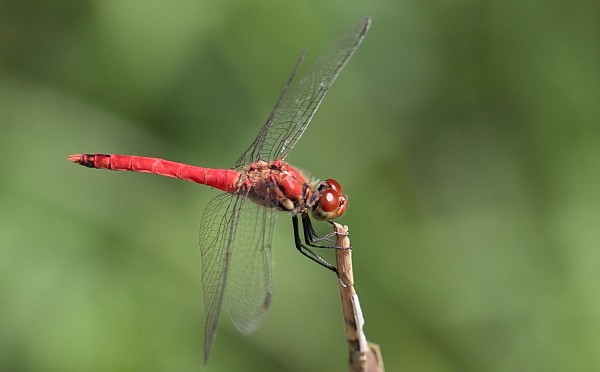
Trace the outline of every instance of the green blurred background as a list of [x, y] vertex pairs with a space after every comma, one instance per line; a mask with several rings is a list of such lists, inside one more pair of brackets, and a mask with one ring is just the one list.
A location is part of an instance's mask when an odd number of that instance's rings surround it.
[[[374, 24], [367, 38], [331, 90], [306, 133], [288, 160], [319, 178], [338, 178], [351, 198], [349, 212], [340, 222], [350, 225], [356, 279], [369, 339], [381, 345], [387, 371], [600, 371], [600, 7], [596, 1], [374, 1], [366, 3], [335, 1], [82, 1], [1, 1], [0, 7], [0, 371], [201, 371], [204, 321], [197, 233], [203, 207], [217, 192], [197, 185], [149, 175], [88, 170], [66, 162], [66, 155], [79, 152], [108, 152], [154, 156], [206, 166], [229, 167], [249, 144], [265, 120], [303, 47], [309, 46], [307, 65], [362, 15], [372, 15]], [[347, 357], [336, 280], [330, 273], [297, 254], [293, 246], [289, 215], [280, 215], [274, 241], [275, 291], [270, 312], [259, 330], [250, 336], [238, 335], [223, 316], [208, 370], [345, 371]]]

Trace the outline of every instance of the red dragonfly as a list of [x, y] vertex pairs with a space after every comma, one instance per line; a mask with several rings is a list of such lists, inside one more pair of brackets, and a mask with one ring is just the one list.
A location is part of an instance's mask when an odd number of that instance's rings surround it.
[[[230, 169], [204, 168], [156, 158], [109, 154], [77, 154], [67, 157], [70, 161], [91, 168], [151, 173], [204, 184], [226, 192], [210, 200], [203, 214], [200, 230], [200, 245], [202, 260], [202, 280], [206, 317], [204, 358], [206, 362], [211, 350], [224, 300], [228, 303], [229, 314], [237, 330], [243, 333], [250, 333], [259, 325], [270, 303], [272, 288], [271, 247], [276, 211], [291, 212], [295, 246], [303, 255], [335, 272], [336, 268], [313, 252], [310, 247], [332, 247], [328, 238], [317, 235], [311, 223], [310, 215], [318, 221], [331, 221], [345, 213], [348, 202], [340, 184], [331, 178], [321, 182], [309, 180], [301, 171], [285, 162], [286, 157], [303, 134], [333, 82], [361, 43], [370, 26], [371, 20], [366, 16], [352, 26], [340, 39], [321, 56], [303, 79], [296, 86], [291, 84], [304, 58], [302, 53], [276, 104], [267, 121], [254, 141]], [[303, 236], [298, 232], [301, 221]]]

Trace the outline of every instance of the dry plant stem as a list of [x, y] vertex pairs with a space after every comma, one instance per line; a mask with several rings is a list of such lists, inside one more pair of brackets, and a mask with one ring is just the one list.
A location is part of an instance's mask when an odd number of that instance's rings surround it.
[[349, 370], [355, 372], [383, 372], [383, 363], [378, 345], [369, 344], [363, 331], [364, 319], [357, 294], [354, 288], [354, 280], [352, 266], [352, 258], [347, 226], [343, 226], [335, 223], [333, 224], [336, 237], [336, 265], [338, 272], [339, 284], [338, 282], [341, 299], [345, 326], [346, 338], [349, 350]]

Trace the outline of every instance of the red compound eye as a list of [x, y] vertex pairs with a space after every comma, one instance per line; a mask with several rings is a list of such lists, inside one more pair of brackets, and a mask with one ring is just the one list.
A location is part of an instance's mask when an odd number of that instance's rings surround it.
[[328, 179], [324, 182], [328, 183], [331, 188], [331, 189], [335, 190], [338, 194], [342, 194], [342, 188], [341, 186], [336, 180], [332, 179]]
[[320, 199], [319, 203], [320, 209], [324, 212], [329, 213], [335, 211], [339, 206], [339, 196], [336, 190], [332, 189], [333, 190], [327, 190], [322, 193]]

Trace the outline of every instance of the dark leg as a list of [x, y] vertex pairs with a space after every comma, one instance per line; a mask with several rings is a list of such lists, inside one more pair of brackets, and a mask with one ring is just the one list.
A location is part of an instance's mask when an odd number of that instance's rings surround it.
[[[305, 241], [308, 246], [315, 248], [335, 248], [335, 242], [330, 238], [336, 234], [334, 232], [321, 236], [317, 234], [312, 225], [310, 218], [306, 213], [302, 217], [302, 223]], [[315, 242], [321, 242], [325, 241], [333, 245], [319, 245]]]
[[332, 265], [322, 258], [316, 254], [306, 246], [302, 244], [299, 232], [299, 226], [298, 219], [297, 215], [293, 215], [292, 219], [294, 234], [295, 245], [298, 251], [305, 256], [317, 263], [325, 267], [330, 270], [334, 271], [337, 275], [337, 269]]

